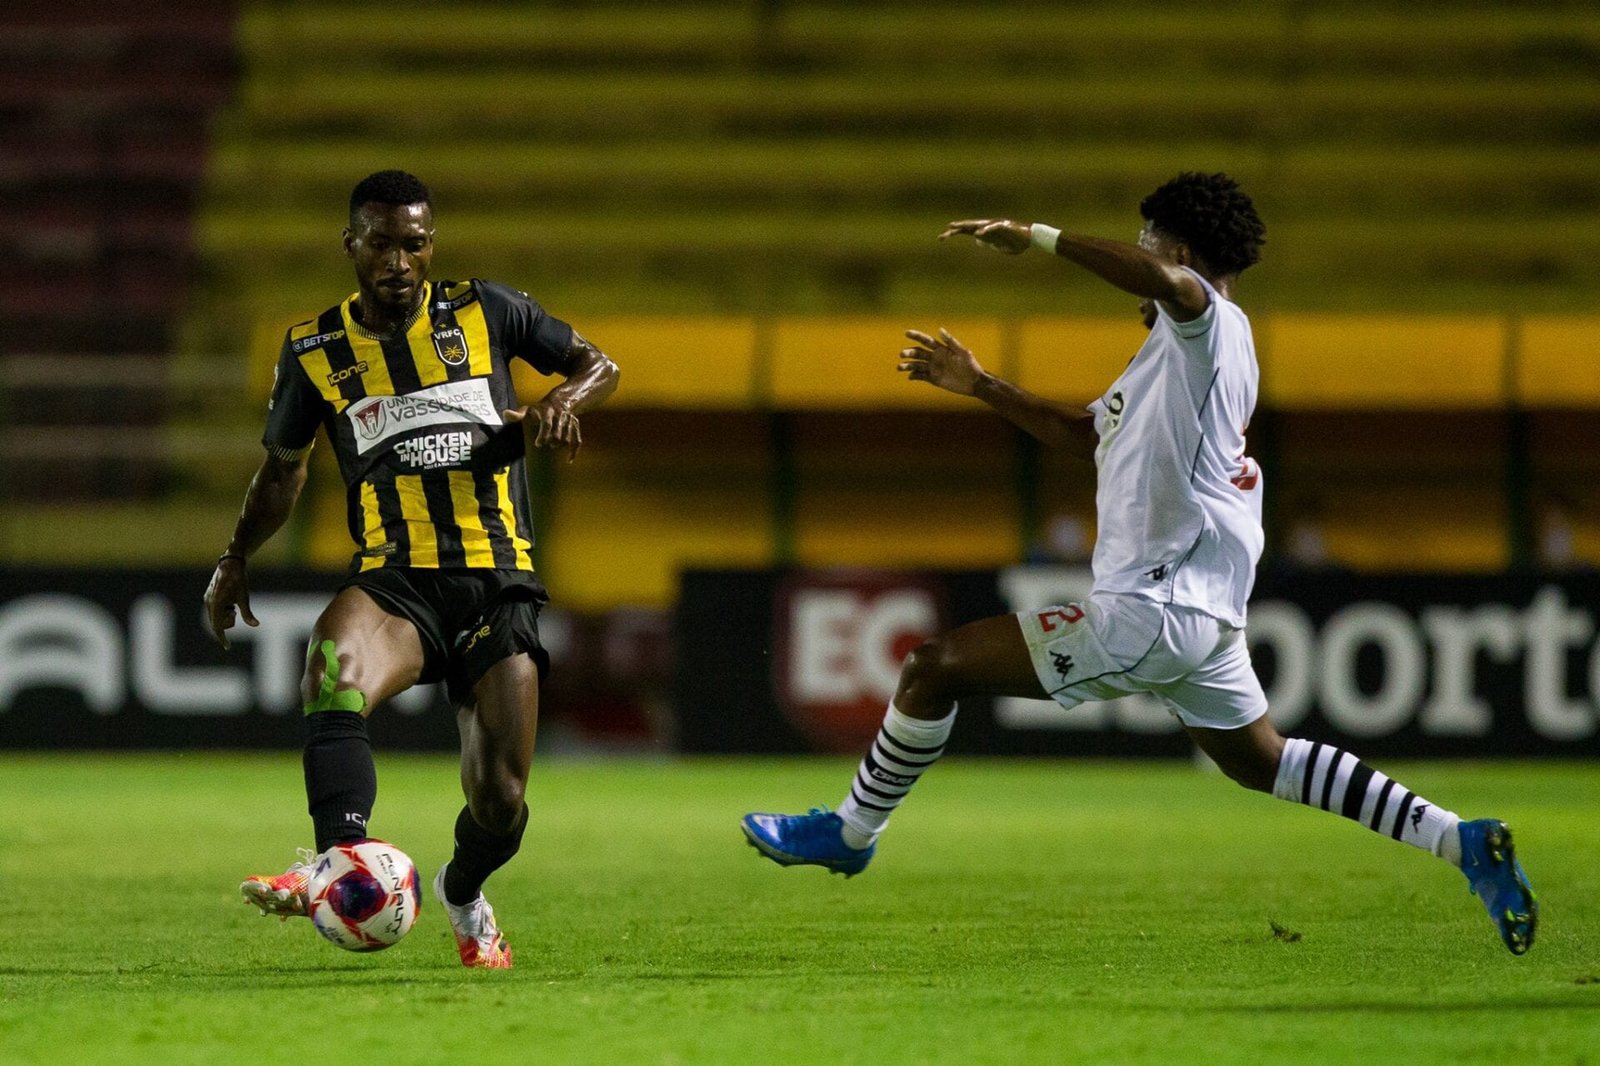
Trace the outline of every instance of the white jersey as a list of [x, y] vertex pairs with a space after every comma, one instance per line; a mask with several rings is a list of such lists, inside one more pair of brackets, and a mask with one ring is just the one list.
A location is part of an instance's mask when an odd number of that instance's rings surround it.
[[1096, 450], [1098, 533], [1092, 564], [1096, 591], [1136, 595], [1201, 610], [1233, 626], [1242, 627], [1264, 539], [1261, 522], [1262, 479], [1258, 465], [1245, 455], [1244, 433], [1257, 400], [1258, 370], [1249, 321], [1242, 311], [1200, 278], [1211, 301], [1203, 314], [1191, 321], [1178, 323], [1161, 310], [1146, 342], [1106, 394], [1089, 405], [1100, 441]]

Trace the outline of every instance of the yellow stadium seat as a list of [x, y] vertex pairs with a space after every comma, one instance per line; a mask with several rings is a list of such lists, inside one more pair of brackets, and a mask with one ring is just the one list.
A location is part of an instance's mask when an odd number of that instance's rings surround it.
[[1146, 331], [1132, 312], [1125, 318], [1086, 318], [1082, 317], [1030, 318], [1021, 323], [1016, 382], [1030, 391], [1061, 402], [1084, 404], [1103, 394], [1125, 368], [1145, 339]]
[[307, 319], [309, 313], [296, 317], [270, 316], [256, 320], [250, 335], [248, 382], [252, 397], [264, 401], [272, 391], [274, 375], [285, 334], [291, 326]]
[[687, 566], [764, 567], [772, 562], [771, 503], [760, 485], [704, 482], [651, 492], [636, 483], [599, 482], [567, 485], [552, 502], [547, 541], [541, 548], [543, 575], [557, 601], [564, 607], [601, 610], [621, 604], [668, 606], [676, 601], [679, 571]]
[[549, 483], [534, 492], [535, 523], [544, 539], [534, 554], [554, 597], [564, 606], [600, 610], [623, 603], [668, 606], [676, 599], [679, 570], [690, 565], [757, 567], [769, 565], [774, 557], [770, 459], [765, 420], [758, 417], [638, 412], [598, 417], [589, 443], [573, 464], [557, 459], [549, 465]]
[[1358, 495], [1347, 495], [1320, 521], [1326, 546], [1331, 559], [1363, 572], [1494, 572], [1508, 564], [1505, 503], [1496, 485], [1465, 493], [1455, 486], [1423, 490], [1412, 484], [1388, 487], [1368, 486]]
[[1600, 334], [1600, 315], [1582, 316], [1548, 316], [1530, 317], [1522, 322], [1514, 376], [1515, 400], [1524, 406], [1571, 407], [1600, 407], [1600, 350], [1595, 341]]
[[1289, 409], [1326, 407], [1483, 409], [1501, 406], [1505, 395], [1506, 322], [1500, 316], [1351, 316], [1320, 314], [1284, 314], [1271, 317], [1256, 327], [1262, 365], [1262, 403]]
[[1017, 501], [1006, 485], [976, 489], [970, 484], [949, 487], [943, 492], [924, 483], [911, 487], [852, 489], [835, 484], [798, 495], [795, 520], [795, 552], [799, 563], [809, 566], [960, 567], [1003, 566], [1019, 561]]
[[[607, 407], [670, 407], [712, 409], [738, 409], [751, 407], [757, 331], [753, 320], [743, 317], [691, 317], [633, 316], [586, 318], [579, 325], [581, 334], [616, 360], [622, 371], [618, 392], [607, 403]], [[548, 380], [541, 387], [537, 373], [519, 362], [513, 369], [521, 397], [537, 396], [550, 386]]]
[[993, 319], [930, 320], [844, 317], [834, 318], [781, 319], [775, 324], [770, 364], [770, 403], [781, 409], [940, 408], [967, 406], [973, 401], [921, 383], [910, 383], [896, 368], [899, 352], [911, 343], [903, 335], [909, 327], [934, 334], [941, 325], [975, 353], [998, 352], [1001, 347], [1001, 326]]

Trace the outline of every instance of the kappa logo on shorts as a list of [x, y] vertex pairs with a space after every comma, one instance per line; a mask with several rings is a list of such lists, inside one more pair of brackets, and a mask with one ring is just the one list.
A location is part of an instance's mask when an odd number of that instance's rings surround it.
[[1167, 564], [1162, 564], [1144, 573], [1150, 580], [1160, 582], [1167, 576], [1168, 569]]
[[1058, 652], [1050, 652], [1054, 668], [1064, 683], [1076, 664], [1070, 655]]
[[432, 335], [433, 344], [440, 359], [449, 366], [460, 366], [468, 360], [468, 345], [463, 331], [459, 326], [436, 331]]

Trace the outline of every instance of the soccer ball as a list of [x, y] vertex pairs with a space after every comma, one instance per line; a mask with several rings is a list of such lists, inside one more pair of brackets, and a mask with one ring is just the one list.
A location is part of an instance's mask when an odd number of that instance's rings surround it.
[[400, 850], [381, 840], [366, 840], [358, 843], [336, 845], [317, 857], [308, 884], [309, 914], [321, 935], [340, 948], [353, 951], [375, 951], [389, 947], [404, 937], [415, 923], [421, 904], [419, 873], [411, 859]]

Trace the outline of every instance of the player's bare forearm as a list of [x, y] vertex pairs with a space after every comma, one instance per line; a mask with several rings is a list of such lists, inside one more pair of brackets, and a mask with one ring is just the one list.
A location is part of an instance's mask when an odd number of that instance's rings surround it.
[[[1056, 233], [1050, 251], [1076, 263], [1129, 294], [1162, 303], [1173, 316], [1184, 322], [1203, 314], [1210, 299], [1203, 285], [1189, 272], [1175, 262], [1136, 245], [1094, 237]], [[1020, 255], [1055, 231], [1050, 227], [1003, 219], [971, 219], [951, 222], [940, 236], [941, 241], [957, 235], [973, 237], [978, 243], [1007, 254]]]
[[572, 370], [561, 384], [553, 388], [537, 403], [501, 412], [508, 423], [525, 423], [533, 432], [532, 447], [566, 447], [569, 461], [575, 458], [582, 445], [581, 428], [578, 415], [598, 406], [615, 391], [620, 374], [616, 363], [574, 331], [570, 351], [573, 361]]
[[925, 382], [958, 395], [975, 397], [990, 405], [1003, 416], [1048, 446], [1061, 448], [1073, 454], [1092, 459], [1097, 442], [1092, 416], [1085, 410], [1067, 411], [985, 370], [974, 354], [946, 330], [940, 327], [937, 337], [919, 330], [908, 330], [905, 335], [914, 345], [901, 350], [897, 369], [911, 380]]
[[574, 369], [564, 382], [549, 391], [545, 399], [559, 404], [575, 415], [597, 407], [615, 392], [620, 374], [617, 365], [598, 348], [574, 332], [571, 352], [574, 357]]
[[233, 536], [226, 549], [227, 554], [248, 558], [271, 538], [287, 521], [303, 489], [307, 474], [306, 459], [284, 460], [269, 455], [252, 478]]
[[244, 561], [263, 545], [284, 523], [292, 511], [306, 480], [306, 457], [288, 461], [268, 454], [252, 479], [232, 538], [216, 566], [204, 596], [204, 607], [213, 638], [226, 650], [229, 646], [228, 632], [240, 616], [250, 627], [258, 624], [250, 608], [248, 578]]
[[1061, 450], [1087, 461], [1092, 461], [1098, 442], [1092, 414], [1084, 409], [1061, 408], [1004, 379], [985, 373], [978, 379], [973, 395], [993, 408], [1004, 417], [1047, 446]]
[[1056, 241], [1055, 254], [1078, 264], [1114, 286], [1134, 296], [1158, 301], [1190, 313], [1190, 317], [1203, 313], [1207, 305], [1208, 297], [1203, 287], [1190, 272], [1137, 246], [1118, 241], [1063, 233]]

